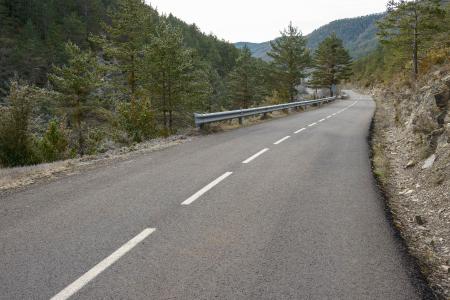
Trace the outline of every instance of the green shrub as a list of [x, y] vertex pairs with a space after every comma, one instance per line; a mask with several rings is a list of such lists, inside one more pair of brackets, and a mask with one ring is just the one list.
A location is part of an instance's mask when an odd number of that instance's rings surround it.
[[130, 139], [134, 142], [141, 142], [152, 137], [156, 136], [154, 113], [150, 105], [150, 101], [146, 98], [142, 98], [137, 100], [130, 103], [120, 103], [117, 110], [118, 112], [118, 123], [119, 127], [127, 133]]
[[11, 84], [10, 93], [7, 98], [8, 108], [3, 111], [0, 116], [0, 165], [8, 167], [19, 166], [39, 163], [40, 161], [36, 148], [36, 142], [34, 137], [29, 130], [29, 125], [32, 114], [34, 103], [40, 91], [32, 86], [14, 81]]
[[100, 147], [100, 146], [105, 139], [107, 135], [107, 134], [104, 129], [98, 128], [93, 128], [88, 131], [87, 139], [86, 143], [87, 147], [86, 152], [89, 155], [93, 155], [99, 153], [106, 152], [106, 149]]
[[39, 143], [39, 148], [40, 154], [44, 162], [51, 162], [64, 159], [68, 157], [68, 140], [64, 131], [56, 120], [52, 120], [49, 124], [47, 129], [43, 137]]

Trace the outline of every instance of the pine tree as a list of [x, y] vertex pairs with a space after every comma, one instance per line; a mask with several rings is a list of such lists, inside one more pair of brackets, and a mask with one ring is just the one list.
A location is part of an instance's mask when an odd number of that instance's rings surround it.
[[271, 43], [272, 50], [267, 54], [273, 58], [273, 64], [277, 71], [276, 75], [278, 82], [280, 85], [280, 93], [286, 95], [290, 101], [294, 101], [297, 94], [296, 88], [306, 76], [305, 70], [310, 65], [310, 56], [306, 46], [307, 41], [300, 31], [290, 23], [287, 29], [281, 32], [281, 37]]
[[348, 51], [344, 48], [342, 40], [338, 39], [335, 33], [333, 34], [320, 43], [315, 53], [313, 62], [314, 68], [309, 84], [310, 87], [315, 88], [329, 88], [331, 97], [333, 94], [333, 86], [337, 85], [342, 81], [350, 78], [352, 74], [352, 61]]
[[149, 91], [156, 108], [162, 113], [162, 123], [165, 130], [172, 132], [174, 128], [174, 113], [187, 113], [198, 106], [204, 107], [210, 92], [210, 87], [206, 75], [196, 64], [193, 51], [184, 47], [182, 34], [179, 28], [174, 27], [165, 21], [163, 19], [158, 26], [151, 43], [146, 49], [144, 58], [145, 62], [144, 76], [146, 77], [147, 87]]
[[400, 59], [412, 60], [414, 77], [417, 78], [419, 71], [419, 62], [423, 53], [426, 48], [426, 43], [431, 40], [440, 29], [441, 18], [444, 14], [439, 0], [420, 0], [408, 1], [402, 0], [398, 1], [392, 0], [388, 2], [388, 13], [386, 17], [378, 23], [379, 31], [378, 35], [382, 43], [388, 46], [396, 52], [400, 57]]
[[239, 58], [237, 60], [235, 69], [229, 74], [228, 81], [229, 96], [236, 108], [243, 108], [245, 109], [261, 101], [264, 96], [263, 81], [264, 79], [256, 59], [254, 59], [248, 47], [244, 47]]
[[[125, 96], [133, 103], [141, 91], [142, 85], [142, 81], [138, 74], [143, 74], [138, 70], [142, 69], [142, 61], [144, 46], [150, 42], [153, 22], [153, 13], [150, 7], [146, 5], [143, 0], [119, 0], [115, 9], [110, 11], [109, 16], [111, 20], [111, 24], [104, 24], [104, 30], [107, 36], [95, 36], [91, 37], [92, 41], [100, 45], [104, 52], [106, 57], [112, 61], [112, 67], [120, 74], [124, 75], [125, 88], [121, 90]], [[117, 86], [121, 86], [124, 84], [120, 81]]]
[[67, 157], [68, 147], [68, 141], [66, 137], [65, 133], [63, 129], [57, 120], [51, 120], [46, 131], [44, 135], [37, 145], [39, 145], [40, 155], [43, 161], [47, 162], [51, 162], [63, 159]]
[[66, 54], [68, 57], [68, 63], [61, 67], [54, 66], [52, 74], [49, 75], [49, 79], [56, 91], [60, 93], [59, 100], [61, 101], [62, 107], [72, 122], [72, 126], [76, 134], [78, 152], [81, 156], [85, 154], [85, 122], [87, 115], [97, 108], [96, 97], [95, 92], [101, 84], [102, 75], [102, 71], [95, 56], [89, 51], [82, 52], [79, 47], [69, 41], [66, 45]]

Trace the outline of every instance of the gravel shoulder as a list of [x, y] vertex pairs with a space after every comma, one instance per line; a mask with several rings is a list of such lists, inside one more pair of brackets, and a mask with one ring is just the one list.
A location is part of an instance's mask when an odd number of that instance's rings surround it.
[[60, 177], [78, 174], [86, 170], [103, 166], [130, 159], [136, 156], [162, 150], [184, 143], [189, 142], [196, 138], [195, 136], [180, 135], [176, 135], [166, 138], [161, 138], [138, 144], [129, 147], [125, 147], [107, 152], [103, 154], [88, 156], [81, 158], [72, 159], [37, 165], [12, 168], [0, 168], [0, 195], [22, 188], [34, 183], [58, 179]]

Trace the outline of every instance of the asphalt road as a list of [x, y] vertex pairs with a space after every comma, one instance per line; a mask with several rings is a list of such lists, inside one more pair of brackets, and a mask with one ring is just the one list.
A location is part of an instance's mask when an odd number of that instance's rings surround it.
[[375, 104], [370, 98], [350, 92], [350, 98], [310, 111], [227, 132], [202, 137], [189, 143], [46, 183], [41, 183], [0, 198], [0, 299], [109, 299], [422, 299], [421, 281], [416, 279], [417, 269], [407, 256], [385, 216], [384, 205], [374, 184], [370, 169], [367, 138]]

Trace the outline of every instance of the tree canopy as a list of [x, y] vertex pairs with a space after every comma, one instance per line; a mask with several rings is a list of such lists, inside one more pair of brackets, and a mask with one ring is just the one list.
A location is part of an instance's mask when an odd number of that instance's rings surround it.
[[437, 34], [441, 27], [441, 18], [445, 16], [439, 0], [429, 0], [411, 1], [399, 0], [401, 1], [390, 0], [387, 6], [388, 13], [385, 18], [378, 22], [379, 32], [378, 34], [381, 42], [393, 49], [392, 54], [399, 56], [401, 60], [412, 60], [413, 69], [413, 73], [416, 78], [419, 73], [419, 62], [422, 56], [427, 43], [433, 39], [433, 35]]
[[274, 67], [276, 79], [279, 85], [278, 89], [281, 95], [285, 96], [290, 101], [294, 101], [297, 94], [296, 88], [306, 76], [306, 69], [310, 63], [310, 55], [306, 45], [307, 41], [300, 31], [290, 23], [288, 27], [281, 32], [281, 37], [271, 43], [272, 50], [267, 54], [274, 59], [272, 63]]
[[352, 74], [352, 61], [348, 51], [344, 48], [343, 43], [335, 34], [333, 34], [320, 43], [314, 55], [313, 64], [314, 67], [309, 84], [312, 88], [329, 88], [331, 96], [333, 96], [333, 91], [332, 87], [344, 80], [349, 79]]

